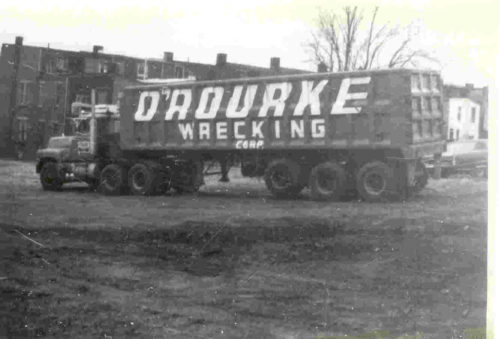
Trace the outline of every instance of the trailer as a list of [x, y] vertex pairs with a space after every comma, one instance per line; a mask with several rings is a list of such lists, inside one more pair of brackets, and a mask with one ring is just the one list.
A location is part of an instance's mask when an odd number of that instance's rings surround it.
[[203, 183], [207, 165], [215, 162], [222, 180], [228, 180], [227, 173], [232, 166], [239, 166], [244, 177], [263, 177], [270, 192], [278, 198], [296, 196], [307, 186], [314, 200], [336, 200], [354, 194], [367, 201], [405, 200], [426, 185], [428, 177], [422, 158], [430, 156], [438, 157], [445, 149], [442, 91], [442, 82], [438, 72], [424, 70], [392, 69], [335, 73], [320, 73], [207, 81], [186, 81], [128, 87], [120, 96], [119, 113], [96, 111], [95, 106], [89, 117], [90, 133], [51, 139], [47, 148], [38, 152], [37, 171], [44, 189], [59, 189], [66, 181], [83, 180], [108, 195], [129, 193], [139, 195], [159, 194], [174, 189], [180, 192], [196, 192]]

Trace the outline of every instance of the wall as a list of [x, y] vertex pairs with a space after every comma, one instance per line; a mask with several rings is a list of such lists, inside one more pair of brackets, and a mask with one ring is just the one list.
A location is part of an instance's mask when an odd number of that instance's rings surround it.
[[[480, 109], [480, 105], [468, 99], [462, 98], [450, 98], [448, 105], [449, 109], [447, 137], [454, 140], [461, 139], [478, 139], [479, 137], [480, 118], [481, 114]], [[476, 116], [472, 117], [474, 109]], [[450, 132], [452, 133], [453, 138], [451, 138]]]

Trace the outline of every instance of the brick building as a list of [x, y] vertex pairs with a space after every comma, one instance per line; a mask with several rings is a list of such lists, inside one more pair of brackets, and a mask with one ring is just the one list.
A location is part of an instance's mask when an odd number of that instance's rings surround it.
[[289, 74], [304, 73], [305, 71], [280, 67], [280, 58], [271, 58], [270, 67], [266, 68], [227, 62], [227, 54], [221, 53], [217, 55], [216, 61], [213, 65], [174, 60], [173, 52], [165, 52], [162, 59], [143, 59], [119, 55], [102, 53], [102, 46], [94, 46], [92, 52], [84, 51], [72, 51], [24, 45], [22, 37], [17, 37], [15, 44], [2, 44], [0, 59], [0, 156], [13, 156], [22, 154], [24, 158], [33, 158], [37, 149], [44, 146], [50, 136], [65, 133], [71, 133], [71, 121], [76, 111], [71, 109], [75, 102], [90, 103], [91, 88], [96, 90], [96, 100], [98, 104], [116, 104], [119, 92], [126, 86], [162, 79], [180, 78], [202, 80], [260, 76], [279, 74]]

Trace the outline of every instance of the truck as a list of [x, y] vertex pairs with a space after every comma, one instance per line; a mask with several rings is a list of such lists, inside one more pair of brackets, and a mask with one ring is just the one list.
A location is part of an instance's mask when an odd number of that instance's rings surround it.
[[227, 181], [229, 168], [239, 166], [244, 177], [263, 177], [267, 188], [276, 198], [295, 197], [307, 186], [314, 200], [339, 200], [353, 195], [370, 202], [407, 199], [425, 187], [429, 176], [421, 159], [430, 156], [439, 157], [446, 147], [443, 116], [442, 81], [438, 72], [430, 70], [391, 69], [332, 73], [315, 73], [203, 81], [187, 81], [140, 85], [125, 88], [120, 96], [117, 111], [94, 105], [83, 121], [88, 120], [88, 132], [51, 138], [46, 149], [38, 150], [36, 169], [44, 189], [59, 190], [64, 183], [82, 180], [106, 195], [130, 194], [139, 195], [162, 194], [171, 190], [179, 192], [196, 192], [204, 182], [204, 176], [212, 174], [221, 175], [221, 181]]

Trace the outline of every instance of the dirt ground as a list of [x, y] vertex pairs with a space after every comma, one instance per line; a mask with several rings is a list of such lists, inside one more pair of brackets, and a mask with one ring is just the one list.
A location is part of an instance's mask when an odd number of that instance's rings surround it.
[[2, 160], [0, 164], [0, 337], [187, 338], [347, 338], [417, 337], [422, 338], [483, 338], [486, 318], [487, 184], [486, 180], [463, 177], [432, 181], [420, 195], [407, 202], [376, 204], [359, 202], [323, 203], [310, 201], [306, 192], [297, 200], [274, 200], [266, 190], [262, 181], [244, 179], [233, 173], [231, 184], [218, 183], [214, 177], [197, 195], [171, 195], [156, 197], [107, 197], [88, 191], [85, 185], [67, 186], [60, 192], [42, 192], [32, 163]]

